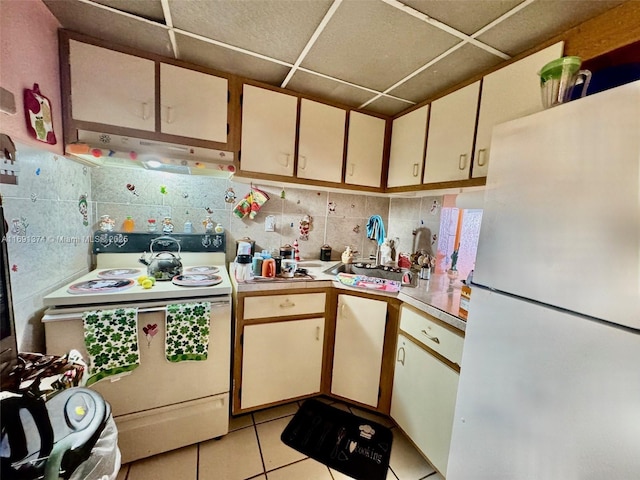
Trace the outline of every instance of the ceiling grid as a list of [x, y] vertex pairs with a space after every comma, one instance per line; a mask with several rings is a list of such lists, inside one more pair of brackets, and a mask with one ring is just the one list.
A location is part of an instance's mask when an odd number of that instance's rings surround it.
[[136, 0], [43, 0], [63, 27], [108, 41], [190, 62], [378, 113], [393, 115], [503, 61], [619, 4], [625, 0], [251, 0]]

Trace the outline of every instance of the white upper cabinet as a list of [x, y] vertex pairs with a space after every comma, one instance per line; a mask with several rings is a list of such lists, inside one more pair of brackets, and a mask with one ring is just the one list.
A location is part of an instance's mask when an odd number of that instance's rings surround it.
[[85, 121], [149, 131], [155, 131], [155, 65], [154, 61], [114, 51], [88, 44], [70, 40], [70, 57], [72, 116], [74, 120]]
[[352, 111], [349, 115], [349, 124], [346, 163], [345, 183], [349, 184], [374, 187], [380, 187], [381, 183], [386, 123], [384, 119]]
[[387, 187], [392, 187], [414, 185], [420, 184], [422, 179], [422, 171], [429, 105], [426, 105], [393, 120]]
[[423, 183], [430, 183], [461, 180], [468, 180], [471, 163], [480, 87], [479, 81], [432, 102], [429, 123], [427, 140], [425, 169]]
[[287, 176], [293, 176], [297, 115], [297, 97], [245, 84], [243, 88], [242, 121], [242, 131], [240, 165], [241, 170], [255, 172]]
[[167, 64], [160, 63], [160, 106], [161, 132], [176, 135], [224, 143], [227, 143], [227, 128], [228, 84], [227, 79]]
[[340, 183], [342, 178], [342, 172], [346, 115], [345, 110], [306, 99], [302, 99], [300, 113], [299, 143], [297, 177], [301, 178]]
[[560, 42], [483, 77], [482, 94], [481, 98], [475, 149], [474, 163], [472, 177], [482, 177], [487, 175], [490, 152], [491, 135], [494, 126], [501, 123], [534, 113], [543, 109], [541, 98], [539, 72], [542, 67], [549, 62], [562, 56], [564, 42]]

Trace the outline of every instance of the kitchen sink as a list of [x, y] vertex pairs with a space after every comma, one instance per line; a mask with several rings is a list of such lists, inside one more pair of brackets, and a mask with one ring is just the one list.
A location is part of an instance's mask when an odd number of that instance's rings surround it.
[[360, 262], [351, 264], [339, 263], [327, 269], [322, 272], [331, 275], [335, 275], [342, 273], [354, 274], [391, 280], [400, 281], [403, 286], [413, 287], [417, 286], [418, 278], [418, 274], [409, 269], [388, 267], [371, 263]]

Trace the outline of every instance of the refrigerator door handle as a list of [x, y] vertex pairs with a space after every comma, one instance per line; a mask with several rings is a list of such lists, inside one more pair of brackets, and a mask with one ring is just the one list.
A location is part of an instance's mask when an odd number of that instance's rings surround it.
[[427, 337], [430, 340], [438, 344], [440, 344], [440, 341], [438, 337], [429, 335], [425, 329], [421, 330], [421, 333]]

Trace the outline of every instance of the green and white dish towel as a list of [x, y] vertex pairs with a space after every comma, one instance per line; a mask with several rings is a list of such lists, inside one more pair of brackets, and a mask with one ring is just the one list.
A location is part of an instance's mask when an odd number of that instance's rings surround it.
[[202, 361], [207, 359], [210, 328], [210, 317], [211, 305], [207, 302], [200, 303], [174, 304], [168, 305], [166, 309], [166, 319], [165, 352], [167, 360], [171, 362], [192, 361]]
[[122, 308], [113, 310], [89, 311], [83, 313], [84, 333], [85, 344], [89, 358], [89, 377], [86, 383], [87, 386], [109, 377], [128, 374], [140, 365], [140, 355], [138, 343], [137, 324], [137, 308]]

